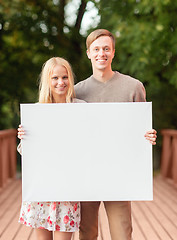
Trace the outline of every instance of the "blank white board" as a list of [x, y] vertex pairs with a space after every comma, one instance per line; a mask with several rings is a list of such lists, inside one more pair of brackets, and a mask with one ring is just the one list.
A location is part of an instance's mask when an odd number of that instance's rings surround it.
[[153, 196], [152, 189], [152, 146], [144, 137], [145, 132], [152, 129], [152, 104], [148, 102], [143, 103], [76, 103], [60, 104], [21, 104], [21, 122], [25, 132], [25, 136], [22, 142], [22, 201], [113, 201], [136, 200], [152, 200]]

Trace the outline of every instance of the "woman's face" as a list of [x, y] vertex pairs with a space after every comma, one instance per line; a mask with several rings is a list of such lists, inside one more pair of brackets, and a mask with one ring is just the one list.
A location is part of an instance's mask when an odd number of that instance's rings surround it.
[[68, 87], [69, 89], [69, 82], [67, 69], [64, 66], [60, 65], [56, 65], [53, 70], [53, 72], [51, 76], [51, 92], [54, 98], [59, 96], [63, 97], [67, 95]]

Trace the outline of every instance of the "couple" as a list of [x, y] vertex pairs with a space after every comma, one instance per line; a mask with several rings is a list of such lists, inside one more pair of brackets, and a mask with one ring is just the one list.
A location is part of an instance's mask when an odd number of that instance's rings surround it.
[[[91, 62], [93, 71], [93, 75], [77, 84], [74, 89], [74, 80], [71, 67], [67, 61], [62, 58], [54, 57], [48, 60], [43, 66], [40, 80], [39, 103], [67, 103], [90, 102], [145, 102], [145, 90], [141, 82], [131, 77], [112, 70], [111, 64], [114, 57], [115, 49], [115, 41], [114, 37], [108, 30], [102, 29], [97, 29], [88, 36], [86, 41], [87, 49], [87, 55]], [[36, 239], [47, 240], [71, 240], [72, 233], [80, 229], [79, 240], [96, 240], [98, 235], [98, 211], [100, 202], [23, 202], [20, 214], [19, 222], [31, 227], [35, 228]], [[126, 201], [121, 202], [119, 201], [112, 202], [106, 201], [104, 205], [107, 213], [112, 240], [131, 240], [132, 231], [131, 214], [131, 203]], [[156, 131], [152, 129], [145, 134], [145, 137], [151, 144], [156, 145]], [[18, 130], [18, 136], [21, 140], [25, 134], [21, 124]], [[81, 222], [80, 220], [81, 213]]]

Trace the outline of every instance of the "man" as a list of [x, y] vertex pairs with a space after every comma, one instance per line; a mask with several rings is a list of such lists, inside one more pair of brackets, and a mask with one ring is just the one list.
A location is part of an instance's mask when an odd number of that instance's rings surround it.
[[[91, 62], [93, 71], [93, 75], [83, 81], [78, 83], [75, 87], [76, 97], [87, 102], [146, 102], [144, 85], [139, 81], [131, 77], [112, 70], [111, 64], [115, 53], [115, 40], [113, 35], [108, 30], [102, 29], [97, 29], [88, 36], [86, 41], [87, 49], [87, 55]], [[108, 218], [112, 240], [131, 240], [132, 231], [131, 214], [131, 203], [127, 201], [111, 201], [113, 202], [106, 201], [104, 204]], [[96, 240], [98, 235], [98, 211], [100, 202], [81, 202], [81, 215], [80, 236], [80, 240]], [[156, 130], [150, 130], [144, 135], [154, 146], [156, 138]]]

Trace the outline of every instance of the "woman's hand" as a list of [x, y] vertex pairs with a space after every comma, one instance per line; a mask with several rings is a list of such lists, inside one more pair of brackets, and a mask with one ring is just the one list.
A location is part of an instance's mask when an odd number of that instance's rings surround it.
[[157, 132], [157, 131], [153, 129], [151, 130], [146, 132], [146, 134], [144, 135], [147, 140], [149, 140], [149, 141], [152, 145], [156, 145], [156, 141], [157, 135], [156, 136]]
[[24, 133], [25, 135], [24, 129], [23, 129], [21, 124], [20, 123], [18, 130], [17, 128], [18, 132], [18, 137], [20, 140], [23, 139]]

